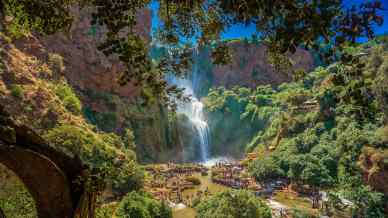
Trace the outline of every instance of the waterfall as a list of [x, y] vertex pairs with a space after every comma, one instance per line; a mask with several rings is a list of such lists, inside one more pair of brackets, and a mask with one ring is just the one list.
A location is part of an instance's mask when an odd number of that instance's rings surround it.
[[[168, 79], [169, 83], [177, 85], [180, 88], [184, 88], [184, 94], [190, 96], [191, 96], [191, 101], [186, 103], [187, 102], [179, 102], [178, 105], [177, 112], [185, 114], [193, 125], [197, 131], [200, 144], [199, 146], [200, 150], [200, 158], [201, 162], [205, 162], [209, 160], [209, 140], [210, 134], [208, 124], [203, 111], [204, 107], [203, 103], [197, 98], [193, 90], [194, 79], [180, 78], [175, 77], [170, 75]], [[192, 77], [195, 77], [195, 73], [193, 73]]]
[[197, 98], [193, 97], [191, 103], [190, 102], [191, 106], [192, 113], [191, 111], [188, 117], [193, 124], [197, 130], [200, 141], [201, 161], [206, 162], [209, 158], [209, 129], [207, 121], [204, 119], [203, 110], [203, 103], [199, 101], [198, 100]]
[[[210, 157], [209, 152], [209, 147], [210, 143], [209, 139], [210, 135], [208, 124], [203, 111], [204, 107], [203, 103], [199, 99], [195, 92], [199, 90], [199, 86], [202, 79], [200, 72], [201, 70], [198, 63], [205, 60], [198, 58], [199, 51], [196, 46], [193, 50], [193, 58], [195, 59], [190, 74], [183, 78], [177, 77], [171, 73], [166, 75], [166, 79], [170, 85], [175, 85], [180, 88], [184, 88], [184, 94], [187, 96], [191, 96], [191, 102], [178, 102], [178, 106], [177, 111], [179, 113], [185, 114], [195, 128], [199, 139], [200, 161], [204, 162], [208, 161]], [[173, 50], [178, 48], [166, 46], [167, 55], [172, 55]]]

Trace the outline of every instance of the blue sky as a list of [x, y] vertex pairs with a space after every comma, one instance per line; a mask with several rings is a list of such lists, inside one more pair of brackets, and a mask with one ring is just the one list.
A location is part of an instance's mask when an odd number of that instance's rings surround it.
[[[256, 32], [254, 27], [253, 25], [249, 26], [241, 25], [234, 25], [234, 26], [230, 28], [222, 34], [222, 38], [224, 39], [228, 39], [239, 38], [249, 37], [254, 33]], [[374, 28], [377, 35], [388, 33], [388, 0], [381, 0], [386, 10], [386, 11], [381, 12], [384, 17], [384, 22], [383, 26]], [[345, 7], [350, 7], [350, 6], [355, 4], [359, 4], [363, 2], [366, 2], [366, 0], [344, 0], [344, 3]], [[153, 16], [152, 23], [153, 29], [155, 29], [159, 23], [157, 16]], [[158, 5], [156, 3], [152, 3], [151, 8], [154, 12], [158, 9]]]

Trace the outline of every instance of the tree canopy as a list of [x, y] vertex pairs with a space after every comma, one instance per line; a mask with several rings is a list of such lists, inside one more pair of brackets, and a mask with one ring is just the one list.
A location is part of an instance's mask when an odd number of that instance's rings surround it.
[[257, 198], [251, 193], [245, 190], [238, 191], [234, 190], [235, 191], [226, 191], [215, 195], [199, 203], [196, 208], [198, 213], [197, 216], [199, 218], [262, 218], [272, 218], [271, 209], [262, 201]]
[[[384, 217], [384, 206], [387, 202], [384, 190], [379, 183], [371, 182], [373, 176], [382, 175], [387, 166], [383, 164], [388, 160], [386, 135], [388, 119], [386, 112], [386, 99], [388, 91], [381, 88], [388, 75], [386, 65], [388, 59], [387, 41], [383, 37], [349, 48], [353, 54], [362, 53], [371, 55], [363, 55], [358, 62], [363, 66], [359, 68], [339, 62], [330, 65], [326, 67], [319, 67], [302, 78], [296, 81], [283, 84], [277, 87], [259, 86], [253, 89], [237, 87], [231, 89], [219, 88], [211, 90], [205, 100], [205, 107], [211, 113], [229, 111], [239, 114], [241, 121], [231, 126], [222, 125], [222, 131], [235, 130], [248, 124], [255, 132], [246, 146], [246, 151], [257, 153], [257, 159], [248, 163], [250, 173], [260, 182], [264, 183], [275, 178], [282, 178], [300, 186], [305, 185], [313, 189], [330, 189], [341, 197], [349, 200], [355, 204], [350, 207], [355, 217]], [[263, 124], [256, 129], [257, 122]], [[340, 76], [343, 82], [336, 81]]]
[[126, 195], [120, 203], [115, 213], [116, 217], [121, 218], [172, 218], [172, 213], [171, 208], [168, 207], [164, 202], [160, 202], [154, 199], [148, 194], [144, 192], [131, 192]]
[[[62, 30], [68, 30], [72, 23], [72, 15], [69, 9], [76, 4], [82, 7], [91, 6], [95, 8], [93, 15], [92, 23], [107, 28], [106, 39], [100, 44], [99, 49], [107, 55], [117, 55], [127, 68], [120, 74], [119, 83], [124, 84], [131, 81], [147, 90], [165, 102], [169, 102], [169, 96], [184, 98], [180, 89], [175, 86], [169, 86], [164, 77], [166, 73], [170, 72], [181, 75], [189, 68], [191, 56], [190, 47], [183, 45], [192, 39], [199, 45], [212, 45], [212, 61], [217, 64], [226, 64], [230, 58], [227, 44], [221, 39], [221, 33], [236, 24], [252, 24], [256, 26], [257, 33], [269, 48], [272, 59], [275, 64], [288, 61], [284, 57], [285, 53], [289, 52], [293, 53], [299, 46], [319, 51], [325, 59], [332, 60], [338, 56], [338, 50], [342, 51], [345, 45], [356, 42], [359, 37], [374, 37], [373, 24], [381, 25], [384, 18], [378, 14], [383, 5], [378, 0], [362, 4], [346, 9], [341, 0], [321, 0], [313, 1], [291, 0], [280, 1], [258, 0], [247, 0], [243, 1], [233, 0], [219, 1], [201, 0], [197, 1], [189, 0], [160, 0], [156, 1], [160, 6], [158, 13], [161, 23], [158, 30], [157, 38], [161, 43], [180, 49], [173, 49], [169, 55], [156, 63], [152, 62], [149, 56], [148, 45], [135, 33], [134, 28], [138, 11], [150, 6], [151, 0], [125, 0], [121, 1], [109, 0], [5, 0], [0, 3], [1, 20], [9, 32], [16, 32], [32, 30], [47, 34], [51, 34]], [[352, 58], [347, 55], [342, 55], [344, 62]]]

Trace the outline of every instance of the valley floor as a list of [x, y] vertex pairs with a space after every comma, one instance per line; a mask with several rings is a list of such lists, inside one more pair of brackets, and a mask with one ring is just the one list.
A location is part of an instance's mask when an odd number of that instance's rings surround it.
[[[214, 167], [204, 166], [209, 173], [196, 172], [192, 173], [190, 172], [186, 174], [184, 173], [177, 175], [172, 175], [168, 174], [171, 178], [168, 179], [160, 177], [162, 175], [161, 171], [151, 173], [147, 176], [149, 180], [153, 180], [152, 184], [155, 186], [162, 186], [165, 188], [152, 188], [151, 182], [146, 185], [146, 189], [158, 199], [169, 202], [170, 206], [173, 210], [173, 218], [195, 218], [196, 212], [194, 208], [195, 202], [202, 199], [215, 194], [232, 188], [225, 185], [218, 184], [214, 182], [214, 179], [211, 174], [214, 173]], [[257, 197], [263, 199], [273, 211], [274, 217], [279, 217], [281, 213], [285, 213], [288, 211], [298, 210], [314, 216], [318, 215], [318, 209], [313, 209], [311, 199], [306, 196], [301, 196], [294, 192], [290, 192], [286, 189], [270, 192], [272, 193]], [[163, 190], [170, 189], [169, 191], [173, 192], [174, 188], [170, 183], [175, 183], [175, 176], [185, 178], [189, 177], [199, 181], [200, 184], [191, 186], [184, 188], [185, 183], [181, 181], [180, 185], [182, 188], [180, 196], [172, 199], [170, 194], [166, 195], [161, 194], [154, 190]], [[163, 164], [159, 165], [157, 164], [151, 167], [159, 169], [168, 166]], [[193, 166], [198, 166], [195, 164], [184, 164], [186, 168], [190, 165]], [[259, 191], [252, 190], [253, 193], [259, 193]], [[179, 165], [175, 165], [172, 167], [183, 167]], [[159, 181], [155, 182], [155, 178], [159, 178]], [[145, 167], [150, 169], [150, 166]], [[163, 196], [168, 196], [164, 198]]]

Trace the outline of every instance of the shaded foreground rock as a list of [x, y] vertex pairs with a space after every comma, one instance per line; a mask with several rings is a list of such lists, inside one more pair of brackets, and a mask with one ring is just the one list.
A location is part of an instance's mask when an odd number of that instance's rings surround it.
[[28, 189], [35, 201], [38, 215], [41, 218], [49, 218], [60, 217], [69, 218], [73, 216], [81, 197], [83, 193], [83, 184], [74, 182], [81, 177], [82, 172], [85, 168], [79, 159], [71, 158], [64, 154], [57, 151], [45, 143], [45, 141], [28, 128], [17, 124], [0, 108], [0, 162], [15, 173], [23, 182]]

